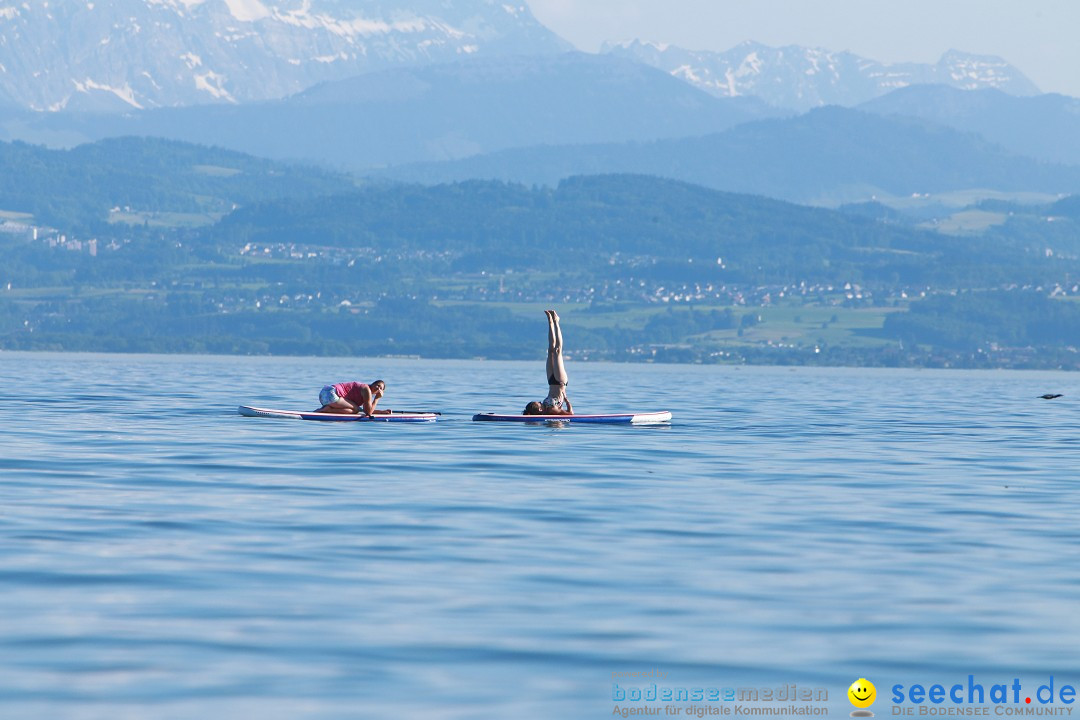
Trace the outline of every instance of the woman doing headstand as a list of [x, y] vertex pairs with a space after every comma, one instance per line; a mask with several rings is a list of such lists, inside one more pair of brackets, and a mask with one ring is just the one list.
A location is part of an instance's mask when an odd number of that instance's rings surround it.
[[524, 410], [524, 415], [573, 415], [573, 409], [565, 391], [568, 382], [568, 378], [563, 360], [562, 351], [563, 340], [558, 315], [554, 310], [547, 310], [548, 328], [548, 347], [546, 367], [549, 390], [547, 397], [541, 402], [531, 401]]

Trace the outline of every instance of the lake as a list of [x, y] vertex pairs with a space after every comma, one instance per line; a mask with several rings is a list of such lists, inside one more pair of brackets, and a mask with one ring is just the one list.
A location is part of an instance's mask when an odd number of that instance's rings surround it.
[[[724, 699], [668, 703], [650, 698], [666, 689], [772, 688], [776, 694], [828, 691], [814, 706], [841, 718], [853, 709], [846, 690], [859, 677], [877, 684], [876, 716], [898, 714], [892, 688], [926, 685], [1022, 683], [1024, 696], [1054, 677], [1052, 693], [1080, 682], [1080, 492], [1080, 377], [1065, 373], [828, 369], [567, 363], [576, 411], [671, 410], [672, 424], [654, 427], [473, 423], [474, 412], [515, 412], [546, 393], [542, 347], [535, 362], [1, 353], [0, 365], [0, 716], [16, 718], [606, 718], [634, 709], [703, 716], [735, 707]], [[238, 404], [311, 410], [323, 383], [378, 378], [389, 383], [382, 407], [443, 412], [436, 424], [317, 423], [240, 417]]]

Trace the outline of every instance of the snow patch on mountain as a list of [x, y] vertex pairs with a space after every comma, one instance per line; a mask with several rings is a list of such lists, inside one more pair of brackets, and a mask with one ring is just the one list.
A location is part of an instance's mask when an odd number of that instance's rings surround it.
[[1016, 95], [1038, 95], [1039, 89], [1021, 72], [1001, 58], [948, 51], [936, 65], [913, 63], [883, 63], [848, 53], [796, 46], [775, 48], [751, 42], [743, 43], [725, 52], [693, 51], [669, 45], [635, 40], [605, 45], [602, 52], [641, 62], [663, 70], [709, 93], [723, 97], [756, 96], [775, 106], [802, 111], [827, 104], [853, 106], [900, 88], [918, 84], [943, 84], [965, 89], [995, 88]]
[[102, 83], [98, 83], [88, 78], [81, 82], [77, 81], [73, 81], [76, 91], [81, 93], [88, 94], [92, 91], [103, 91], [114, 95], [125, 103], [136, 109], [142, 109], [142, 105], [139, 104], [135, 98], [135, 94], [130, 86], [125, 84], [123, 87], [115, 87]]
[[230, 12], [234, 18], [242, 22], [254, 22], [271, 16], [272, 12], [258, 0], [225, 0]]
[[207, 0], [146, 0], [147, 6], [163, 6], [169, 9], [181, 11], [185, 11], [189, 10], [193, 7], [203, 4]]
[[224, 87], [227, 81], [226, 77], [210, 71], [200, 75], [195, 75], [195, 85], [198, 90], [208, 93], [211, 97], [232, 102], [236, 100]]

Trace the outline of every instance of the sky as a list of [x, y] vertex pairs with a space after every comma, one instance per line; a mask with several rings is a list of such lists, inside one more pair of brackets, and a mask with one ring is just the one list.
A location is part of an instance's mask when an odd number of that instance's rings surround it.
[[583, 51], [596, 52], [603, 42], [636, 39], [668, 43], [689, 49], [723, 51], [749, 39], [771, 46], [798, 45], [850, 52], [881, 62], [935, 62], [949, 49], [1000, 56], [1023, 72], [1044, 92], [1056, 92], [1080, 97], [1080, 0], [527, 0], [538, 20]]

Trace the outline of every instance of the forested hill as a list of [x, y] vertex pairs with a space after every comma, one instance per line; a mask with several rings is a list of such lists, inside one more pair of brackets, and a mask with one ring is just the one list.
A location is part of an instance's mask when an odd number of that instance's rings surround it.
[[209, 232], [215, 245], [290, 243], [349, 248], [404, 249], [451, 253], [458, 271], [561, 271], [605, 276], [609, 264], [637, 263], [640, 273], [680, 280], [691, 278], [713, 282], [778, 283], [806, 281], [963, 286], [1042, 280], [1049, 265], [1036, 238], [1031, 244], [1002, 237], [990, 244], [971, 237], [955, 237], [824, 209], [805, 207], [762, 197], [719, 192], [680, 182], [644, 176], [616, 175], [571, 178], [552, 188], [479, 181], [435, 186], [388, 186], [327, 197], [256, 204], [235, 211]]
[[[854, 212], [834, 211], [637, 175], [578, 176], [548, 188], [479, 180], [438, 186], [356, 185], [349, 178], [294, 169], [213, 150], [141, 141], [55, 153], [15, 145], [4, 148], [28, 182], [3, 178], [5, 197], [39, 205], [1, 204], [0, 349], [367, 354], [415, 354], [437, 357], [529, 357], [539, 309], [558, 307], [582, 357], [717, 362], [784, 362], [1051, 367], [1080, 367], [1074, 331], [1080, 316], [1080, 224], [1074, 200], [1038, 207], [998, 201], [969, 209], [974, 220], [992, 223], [981, 231], [939, 232], [914, 226], [912, 218], [857, 207]], [[37, 217], [57, 217], [54, 230], [10, 217], [31, 207]], [[175, 216], [191, 206], [204, 224]], [[1046, 333], [1043, 315], [1065, 334]]]
[[322, 170], [264, 160], [237, 152], [165, 140], [142, 138], [119, 138], [76, 147], [70, 150], [54, 150], [18, 142], [0, 144], [0, 167], [8, 169], [0, 175], [0, 210], [33, 215], [37, 223], [53, 226], [68, 232], [101, 232], [113, 208], [127, 208], [140, 212], [202, 213], [212, 220], [230, 211], [238, 204], [278, 198], [299, 198], [335, 192], [353, 185], [352, 178]]

